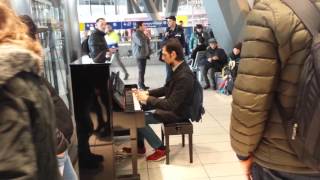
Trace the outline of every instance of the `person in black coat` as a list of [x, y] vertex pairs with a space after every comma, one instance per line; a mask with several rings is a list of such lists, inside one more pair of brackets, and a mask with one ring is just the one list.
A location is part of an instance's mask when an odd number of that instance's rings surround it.
[[[180, 43], [182, 47], [185, 47], [185, 40], [184, 31], [182, 27], [176, 24], [176, 17], [174, 16], [170, 16], [166, 18], [168, 23], [168, 27], [166, 30], [162, 44], [164, 44], [170, 39], [177, 39]], [[168, 82], [172, 76], [172, 70], [169, 65], [166, 64], [166, 71], [167, 73], [166, 78], [166, 82]], [[160, 52], [160, 60], [162, 60], [162, 56]]]
[[196, 48], [192, 51], [191, 57], [194, 61], [199, 50], [200, 51], [204, 51], [208, 48], [207, 47], [205, 44], [205, 39], [203, 37], [199, 37], [198, 44]]
[[227, 56], [224, 50], [218, 47], [217, 41], [213, 38], [209, 40], [209, 46], [207, 50], [206, 55], [207, 60], [204, 66], [203, 72], [203, 76], [205, 80], [206, 86], [205, 84], [204, 89], [206, 89], [210, 88], [210, 84], [209, 79], [207, 75], [209, 69], [212, 69], [210, 77], [212, 78], [213, 86], [214, 91], [217, 87], [214, 76], [215, 72], [221, 72], [224, 65], [227, 64]]
[[144, 137], [150, 145], [155, 149], [155, 153], [147, 157], [147, 160], [152, 161], [157, 161], [165, 158], [165, 149], [163, 143], [155, 133], [150, 126], [150, 124], [171, 123], [187, 121], [191, 117], [189, 110], [192, 103], [192, 96], [189, 95], [193, 93], [193, 87], [195, 80], [193, 74], [185, 61], [183, 61], [184, 53], [181, 44], [175, 39], [169, 39], [164, 45], [162, 49], [163, 52], [162, 57], [165, 62], [172, 68], [173, 72], [172, 78], [166, 83], [164, 87], [148, 91], [135, 91], [139, 101], [150, 108], [155, 109], [155, 113], [146, 113], [145, 117], [146, 127], [138, 129], [138, 153], [145, 153]]
[[108, 48], [107, 43], [105, 39], [106, 22], [104, 18], [98, 18], [96, 21], [96, 25], [95, 29], [89, 37], [88, 41], [89, 51], [89, 55], [93, 60], [94, 62], [99, 63], [104, 63], [104, 62], [109, 59], [105, 56], [108, 56]]
[[230, 60], [229, 58], [229, 65], [231, 68], [231, 74], [233, 79], [235, 80], [237, 76], [238, 67], [240, 62], [240, 55], [241, 53], [242, 43], [240, 42], [236, 44], [233, 49], [229, 56]]

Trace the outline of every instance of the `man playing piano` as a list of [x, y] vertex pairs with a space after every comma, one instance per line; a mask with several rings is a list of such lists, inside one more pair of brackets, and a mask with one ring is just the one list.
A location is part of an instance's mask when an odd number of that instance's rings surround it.
[[[149, 108], [150, 107], [156, 110], [152, 113], [146, 113], [145, 116], [146, 127], [138, 129], [138, 154], [145, 154], [144, 138], [155, 150], [155, 152], [147, 157], [147, 160], [152, 161], [158, 161], [165, 158], [165, 148], [162, 142], [149, 125], [152, 124], [181, 122], [186, 121], [190, 118], [190, 112], [187, 111], [191, 105], [192, 101], [193, 87], [195, 79], [187, 63], [183, 60], [184, 56], [183, 49], [179, 41], [175, 39], [170, 39], [163, 45], [162, 52], [162, 59], [169, 65], [170, 65], [173, 71], [173, 77], [166, 83], [164, 87], [148, 91], [134, 90], [139, 102]], [[132, 150], [128, 148], [123, 148], [123, 151], [129, 152]]]

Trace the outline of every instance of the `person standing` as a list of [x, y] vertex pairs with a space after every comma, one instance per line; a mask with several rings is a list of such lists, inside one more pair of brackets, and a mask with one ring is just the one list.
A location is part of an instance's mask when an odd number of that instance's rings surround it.
[[[71, 142], [71, 138], [73, 134], [74, 129], [72, 120], [72, 116], [68, 108], [64, 102], [55, 90], [53, 86], [44, 78], [42, 76], [41, 80], [48, 89], [52, 98], [54, 106], [55, 114], [56, 126], [57, 124], [56, 131], [56, 151], [58, 163], [59, 170], [62, 177], [67, 180], [77, 180], [78, 178], [76, 173], [71, 162], [68, 152], [69, 146]], [[37, 34], [38, 29], [31, 17], [27, 15], [21, 15], [19, 17], [23, 23], [27, 25], [28, 29], [28, 34], [33, 40], [38, 41]]]
[[29, 36], [28, 29], [18, 16], [4, 4], [0, 2], [0, 15], [1, 19], [0, 24], [0, 64], [1, 69], [0, 74], [0, 137], [1, 141], [0, 156], [0, 175], [1, 179], [39, 179], [56, 180], [60, 179], [56, 158], [55, 137], [55, 116], [53, 104], [48, 90], [43, 83], [40, 76], [43, 70], [42, 51], [40, 43]]
[[94, 62], [99, 63], [104, 63], [109, 58], [107, 58], [109, 51], [107, 43], [104, 37], [105, 36], [106, 22], [104, 18], [97, 18], [95, 28], [92, 33], [89, 37], [88, 41], [89, 51], [89, 55], [93, 60]]
[[[185, 46], [185, 42], [184, 31], [182, 27], [176, 24], [176, 17], [174, 16], [170, 16], [165, 19], [167, 19], [168, 27], [166, 30], [164, 37], [164, 39], [162, 43], [163, 44], [170, 39], [174, 38], [178, 40], [183, 48]], [[166, 65], [166, 71], [167, 73], [166, 78], [166, 82], [167, 82], [171, 79], [172, 75], [173, 72], [171, 67], [167, 64]], [[161, 54], [160, 57], [160, 58], [162, 58]]]
[[106, 33], [105, 38], [109, 49], [112, 49], [113, 55], [112, 53], [111, 60], [113, 62], [115, 60], [121, 68], [125, 75], [124, 80], [127, 80], [129, 76], [129, 74], [122, 61], [120, 57], [119, 50], [119, 46], [120, 38], [118, 34], [113, 29], [111, 24], [109, 23], [107, 23], [106, 26]]
[[150, 88], [146, 86], [145, 87], [144, 78], [146, 66], [146, 62], [148, 58], [150, 58], [151, 51], [150, 44], [150, 39], [144, 34], [145, 28], [145, 26], [143, 22], [137, 22], [136, 25], [136, 30], [133, 34], [132, 39], [132, 48], [133, 56], [136, 58], [138, 66], [139, 72], [139, 77], [138, 84], [139, 88], [145, 90]]
[[[80, 118], [76, 119], [77, 126], [76, 126], [78, 138], [78, 146], [79, 166], [80, 168], [91, 169], [95, 169], [99, 168], [100, 164], [104, 159], [102, 155], [95, 154], [91, 152], [89, 144], [89, 139], [93, 132], [93, 126], [92, 121], [90, 115], [90, 109], [93, 104], [97, 104], [98, 92], [99, 91], [98, 87], [93, 88], [90, 86], [84, 86], [81, 90], [82, 93], [87, 95], [81, 96], [78, 100], [81, 105], [77, 112]], [[88, 43], [90, 52], [90, 56], [95, 63], [103, 63], [108, 60], [107, 56], [108, 56], [109, 51], [105, 37], [106, 22], [104, 18], [98, 18], [96, 21], [96, 26], [92, 33], [89, 37]], [[100, 106], [96, 105], [95, 110], [100, 119], [101, 119], [99, 123], [101, 128], [101, 124], [104, 124], [103, 119], [101, 112]]]
[[[319, 103], [315, 104], [308, 97], [299, 99], [300, 90], [305, 75], [303, 72], [309, 62], [313, 61], [310, 57], [312, 52], [311, 47], [314, 40], [311, 33], [297, 15], [281, 0], [256, 0], [252, 10], [248, 16], [243, 39], [241, 57], [238, 74], [232, 94], [233, 98], [230, 130], [231, 144], [240, 161], [247, 179], [260, 180], [320, 180], [320, 171], [310, 167], [298, 155], [294, 149], [299, 148], [303, 149], [302, 145], [292, 146], [291, 141], [300, 140], [301, 134], [316, 134], [313, 132], [302, 133], [309, 128], [301, 124], [297, 125], [297, 129], [292, 130], [287, 127], [287, 122], [285, 118], [295, 117], [294, 113], [298, 110], [304, 112], [306, 108], [311, 111], [305, 112], [306, 116], [315, 112], [311, 109], [319, 108]], [[320, 9], [320, 0], [315, 0], [313, 4], [306, 5], [301, 7], [304, 12], [318, 12]], [[316, 147], [315, 153], [319, 153], [319, 145], [313, 146], [317, 139], [310, 139], [309, 147]], [[295, 110], [298, 102], [304, 102], [312, 107], [303, 107]], [[314, 130], [319, 132], [318, 125], [311, 123], [312, 119], [304, 119], [309, 121], [304, 125], [309, 124], [316, 127]], [[310, 22], [317, 22], [313, 25], [319, 24], [319, 19], [315, 15], [315, 19], [310, 19]], [[313, 90], [315, 97], [319, 96], [316, 86]], [[311, 151], [305, 151], [304, 155], [306, 158]], [[312, 3], [300, 0], [295, 3]], [[319, 116], [314, 116], [316, 121], [319, 122]], [[313, 11], [306, 7], [313, 7]], [[292, 131], [297, 133], [291, 133], [287, 131]], [[319, 160], [314, 159], [315, 162], [319, 162]], [[302, 119], [294, 119], [299, 121]]]

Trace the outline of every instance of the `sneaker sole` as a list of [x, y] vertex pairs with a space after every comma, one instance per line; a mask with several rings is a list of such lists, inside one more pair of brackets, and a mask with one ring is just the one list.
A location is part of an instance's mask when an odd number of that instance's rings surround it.
[[146, 161], [151, 161], [156, 162], [164, 160], [166, 157], [167, 156], [164, 156], [156, 160], [148, 160]]

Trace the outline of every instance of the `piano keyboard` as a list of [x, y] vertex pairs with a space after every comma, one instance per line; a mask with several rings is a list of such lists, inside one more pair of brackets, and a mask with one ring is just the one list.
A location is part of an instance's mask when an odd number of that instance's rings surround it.
[[141, 111], [141, 107], [139, 102], [136, 96], [131, 90], [125, 92], [125, 112], [130, 112]]

